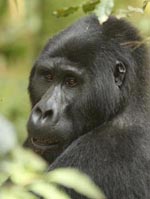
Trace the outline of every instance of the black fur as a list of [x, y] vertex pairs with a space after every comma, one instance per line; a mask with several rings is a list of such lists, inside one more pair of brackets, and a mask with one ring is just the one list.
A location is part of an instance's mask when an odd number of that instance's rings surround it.
[[[150, 112], [149, 84], [148, 80], [149, 76], [149, 65], [147, 49], [143, 44], [137, 30], [131, 25], [128, 22], [111, 17], [102, 25], [100, 25], [96, 16], [92, 15], [80, 20], [51, 39], [41, 53], [32, 70], [30, 78], [29, 91], [33, 109], [28, 124], [28, 129], [29, 135], [26, 144], [48, 161], [50, 165], [49, 170], [61, 167], [75, 167], [88, 174], [102, 189], [108, 199], [150, 199]], [[66, 78], [75, 77], [75, 85], [69, 87]], [[84, 199], [84, 197], [77, 195], [71, 190], [70, 193], [73, 199]], [[52, 78], [46, 75], [52, 74]]]

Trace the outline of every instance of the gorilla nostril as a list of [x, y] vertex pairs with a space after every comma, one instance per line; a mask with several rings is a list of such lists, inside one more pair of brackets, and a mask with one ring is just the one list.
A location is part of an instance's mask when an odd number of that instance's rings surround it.
[[43, 119], [51, 118], [53, 114], [53, 111], [51, 110], [49, 110], [45, 112], [43, 116]]
[[42, 115], [42, 112], [40, 108], [38, 106], [35, 110], [35, 113], [38, 115]]
[[40, 108], [38, 106], [33, 112], [32, 118], [34, 123], [36, 123], [41, 117], [42, 116], [42, 112]]

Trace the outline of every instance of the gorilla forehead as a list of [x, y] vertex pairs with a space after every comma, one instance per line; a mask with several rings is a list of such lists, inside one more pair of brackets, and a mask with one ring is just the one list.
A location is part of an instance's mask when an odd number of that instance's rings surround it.
[[71, 61], [77, 62], [81, 62], [83, 61], [92, 59], [95, 54], [95, 53], [100, 47], [102, 28], [96, 16], [92, 16], [83, 18], [75, 23], [71, 26], [60, 33], [50, 40], [43, 50], [41, 56], [46, 55], [46, 54], [50, 57], [61, 57], [66, 58]]

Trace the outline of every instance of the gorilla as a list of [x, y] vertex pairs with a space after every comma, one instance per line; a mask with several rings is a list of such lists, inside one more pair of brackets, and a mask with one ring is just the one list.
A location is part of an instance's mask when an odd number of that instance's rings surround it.
[[[59, 167], [72, 167], [77, 168], [90, 176], [93, 180], [103, 191], [107, 199], [150, 199], [150, 107], [149, 84], [149, 57], [148, 50], [136, 28], [124, 19], [118, 19], [112, 16], [104, 23], [100, 24], [98, 18], [94, 15], [90, 15], [82, 18], [69, 27], [50, 39], [35, 62], [31, 72], [29, 84], [29, 92], [32, 106], [32, 110], [27, 124], [28, 132], [28, 137], [24, 145], [29, 147], [49, 162], [49, 171]], [[74, 199], [84, 199], [86, 198], [69, 189], [70, 196]]]

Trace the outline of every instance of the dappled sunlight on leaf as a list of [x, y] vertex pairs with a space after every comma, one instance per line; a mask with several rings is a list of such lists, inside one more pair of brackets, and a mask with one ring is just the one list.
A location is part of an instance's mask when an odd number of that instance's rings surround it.
[[[95, 199], [104, 199], [105, 197], [99, 189], [86, 174], [84, 174], [81, 172], [75, 169], [69, 168], [64, 168], [66, 169], [61, 168], [59, 169], [57, 169], [49, 173], [47, 177], [48, 177], [49, 181], [50, 182], [60, 184], [66, 187], [71, 188], [78, 192], [79, 193], [84, 195], [90, 198]], [[80, 181], [82, 181], [80, 184], [79, 179], [83, 179]], [[86, 186], [86, 190], [85, 188]]]
[[[33, 193], [33, 192], [38, 195], [42, 196], [46, 199], [72, 199], [61, 189], [56, 185], [61, 185], [75, 190], [75, 191], [92, 199], [104, 199], [105, 197], [99, 189], [90, 178], [86, 175], [75, 169], [68, 168], [58, 169], [47, 173], [46, 169], [47, 165], [42, 159], [29, 150], [25, 150], [19, 147], [18, 147], [10, 153], [7, 158], [3, 158], [0, 165], [0, 198], [5, 199], [5, 198], [18, 199], [33, 199], [37, 198]], [[9, 193], [8, 191], [9, 188]]]
[[114, 5], [114, 1], [112, 0], [101, 0], [101, 2], [99, 6], [97, 8], [95, 12], [98, 17], [101, 24], [105, 22], [107, 20], [109, 16], [112, 12]]

